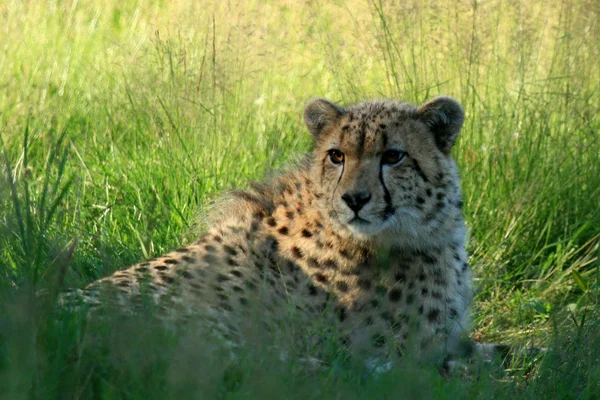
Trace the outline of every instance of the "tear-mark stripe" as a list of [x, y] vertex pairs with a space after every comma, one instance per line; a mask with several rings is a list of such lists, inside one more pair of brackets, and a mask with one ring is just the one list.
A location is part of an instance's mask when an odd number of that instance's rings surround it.
[[395, 211], [392, 205], [391, 195], [385, 184], [383, 177], [383, 165], [381, 165], [380, 168], [379, 179], [381, 183], [382, 187], [384, 191], [384, 201], [386, 202], [386, 206], [384, 212], [384, 220], [385, 220], [389, 219], [393, 214], [394, 216]]

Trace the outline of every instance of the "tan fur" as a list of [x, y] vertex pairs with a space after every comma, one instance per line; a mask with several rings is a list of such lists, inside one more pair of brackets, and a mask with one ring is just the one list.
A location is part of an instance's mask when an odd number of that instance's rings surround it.
[[[193, 315], [233, 341], [243, 341], [238, 328], [249, 315], [249, 309], [258, 304], [261, 318], [266, 324], [280, 317], [291, 306], [307, 320], [321, 320], [334, 327], [352, 351], [367, 357], [378, 357], [394, 351], [404, 352], [408, 345], [417, 352], [436, 355], [452, 353], [469, 324], [468, 307], [471, 301], [471, 280], [465, 247], [466, 233], [461, 209], [462, 205], [457, 168], [449, 153], [462, 124], [462, 108], [454, 99], [439, 97], [418, 108], [408, 103], [385, 100], [361, 103], [345, 109], [323, 99], [311, 100], [305, 111], [305, 120], [315, 142], [315, 151], [296, 166], [265, 183], [254, 185], [250, 190], [233, 192], [214, 215], [210, 228], [196, 243], [158, 258], [138, 264], [93, 283], [78, 293], [91, 303], [105, 303], [101, 288], [110, 287], [116, 295], [111, 301], [131, 306], [145, 292], [170, 314]], [[371, 199], [355, 214], [342, 195], [361, 192]], [[407, 153], [397, 165], [382, 164], [382, 156], [391, 148]], [[333, 148], [344, 154], [343, 165], [332, 163], [329, 154]]]

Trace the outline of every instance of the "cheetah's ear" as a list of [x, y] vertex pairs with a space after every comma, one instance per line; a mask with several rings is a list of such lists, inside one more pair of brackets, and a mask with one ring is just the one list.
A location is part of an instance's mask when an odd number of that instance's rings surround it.
[[464, 121], [464, 112], [463, 108], [458, 101], [450, 97], [444, 96], [439, 96], [425, 103], [418, 108], [419, 119], [425, 123], [434, 135], [436, 144], [443, 153], [449, 154], [458, 136]]
[[332, 126], [346, 112], [344, 108], [333, 103], [328, 100], [320, 98], [309, 100], [304, 111], [304, 119], [307, 126], [314, 139], [317, 139], [326, 128]]

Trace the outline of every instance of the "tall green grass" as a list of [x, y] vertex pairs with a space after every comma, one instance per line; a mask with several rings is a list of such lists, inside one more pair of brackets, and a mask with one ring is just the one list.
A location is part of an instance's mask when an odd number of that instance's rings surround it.
[[[205, 398], [232, 397], [284, 397], [383, 397], [404, 392], [406, 397], [504, 396], [593, 398], [599, 395], [598, 295], [600, 260], [600, 26], [600, 7], [592, 0], [434, 2], [406, 1], [269, 2], [103, 1], [7, 1], [0, 4], [0, 391], [6, 398], [93, 397], [173, 397], [203, 393]], [[379, 378], [364, 377], [359, 369], [347, 365], [308, 377], [285, 368], [276, 373], [267, 372], [268, 362], [252, 355], [240, 370], [228, 370], [227, 363], [211, 359], [215, 369], [205, 367], [202, 350], [192, 351], [186, 365], [179, 363], [182, 341], [168, 332], [145, 335], [144, 325], [124, 324], [125, 332], [144, 332], [143, 340], [128, 342], [98, 329], [92, 330], [72, 316], [53, 314], [51, 300], [36, 299], [35, 292], [85, 284], [129, 264], [191, 242], [202, 228], [202, 210], [227, 187], [245, 187], [311, 147], [300, 117], [307, 99], [320, 96], [345, 104], [373, 97], [395, 97], [418, 103], [439, 94], [453, 95], [464, 104], [468, 118], [454, 153], [462, 173], [466, 217], [471, 232], [470, 251], [478, 289], [474, 337], [522, 345], [546, 345], [554, 349], [544, 362], [512, 372], [513, 379], [443, 380], [434, 371], [397, 369]]]

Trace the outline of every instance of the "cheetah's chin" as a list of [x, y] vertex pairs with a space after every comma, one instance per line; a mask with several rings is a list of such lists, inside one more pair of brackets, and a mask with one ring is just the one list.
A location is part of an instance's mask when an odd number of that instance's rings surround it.
[[383, 223], [376, 223], [362, 219], [358, 219], [354, 218], [346, 223], [347, 228], [357, 237], [366, 238], [371, 237], [380, 233], [385, 229], [387, 224]]

